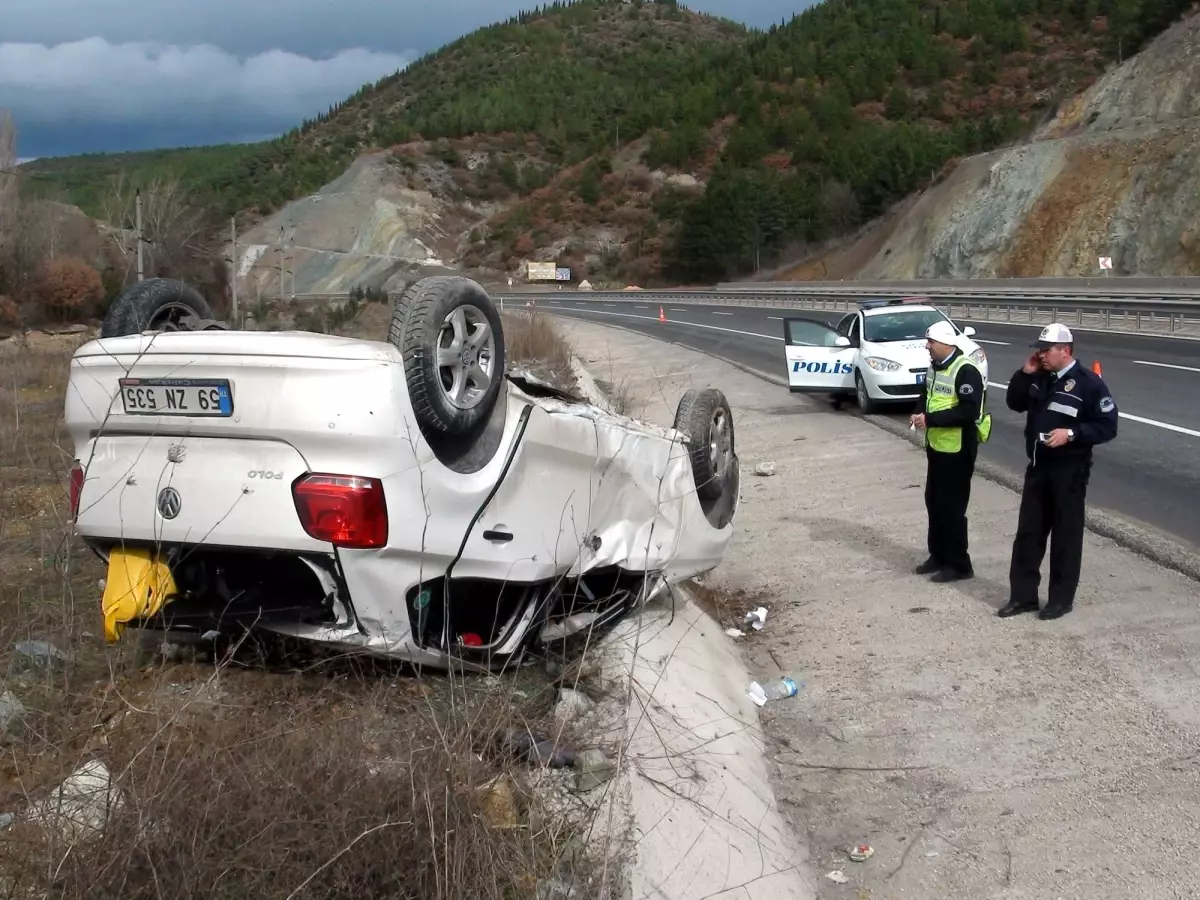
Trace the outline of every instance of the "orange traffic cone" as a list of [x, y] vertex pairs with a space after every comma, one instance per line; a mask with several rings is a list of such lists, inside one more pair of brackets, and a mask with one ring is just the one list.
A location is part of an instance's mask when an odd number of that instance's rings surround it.
[[660, 305], [658, 321], [663, 322], [667, 321], [663, 307]]
[[1092, 366], [1092, 371], [1097, 375], [1102, 377], [1102, 368], [1099, 360], [1094, 360]]

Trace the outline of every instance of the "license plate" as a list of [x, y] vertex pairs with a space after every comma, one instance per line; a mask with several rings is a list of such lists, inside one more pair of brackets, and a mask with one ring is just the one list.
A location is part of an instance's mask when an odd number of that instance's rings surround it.
[[916, 376], [916, 384], [921, 385], [925, 383], [926, 377], [926, 373], [918, 373]]
[[125, 415], [156, 415], [229, 417], [234, 412], [230, 383], [225, 379], [184, 379], [122, 378], [119, 382]]

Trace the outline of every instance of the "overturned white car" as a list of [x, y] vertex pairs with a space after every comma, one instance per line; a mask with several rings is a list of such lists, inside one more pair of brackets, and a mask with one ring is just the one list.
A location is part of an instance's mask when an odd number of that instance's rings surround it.
[[718, 565], [731, 539], [740, 475], [731, 409], [718, 389], [689, 390], [679, 402], [674, 429], [662, 429], [604, 410], [533, 379], [508, 372], [500, 317], [483, 287], [464, 277], [438, 276], [417, 281], [396, 302], [386, 343], [309, 333], [229, 330], [216, 321], [200, 293], [176, 280], [141, 281], [114, 302], [99, 339], [81, 345], [72, 360], [64, 417], [76, 447], [71, 499], [77, 534], [109, 564], [102, 605], [107, 639], [116, 641], [126, 626], [199, 636], [253, 627], [436, 667], [507, 664], [518, 654], [587, 633], [629, 611], [665, 585]]

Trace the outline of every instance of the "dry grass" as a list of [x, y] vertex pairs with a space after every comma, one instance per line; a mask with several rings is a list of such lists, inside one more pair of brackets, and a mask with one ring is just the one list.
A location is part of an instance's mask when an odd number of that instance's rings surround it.
[[763, 605], [770, 607], [772, 596], [768, 590], [747, 591], [740, 588], [731, 590], [715, 588], [696, 579], [691, 579], [687, 584], [697, 605], [716, 621], [723, 628], [744, 628], [744, 617], [746, 613]]
[[609, 400], [609, 406], [614, 412], [624, 415], [634, 415], [632, 394], [626, 382], [615, 383], [596, 378], [596, 385]]
[[[528, 788], [531, 764], [506, 752], [502, 735], [512, 727], [553, 738], [554, 687], [539, 669], [499, 677], [416, 677], [398, 666], [313, 660], [282, 642], [218, 647], [214, 654], [167, 662], [156, 648], [139, 647], [133, 631], [111, 648], [101, 638], [98, 586], [104, 567], [73, 538], [66, 514], [71, 448], [61, 424], [68, 358], [83, 336], [0, 344], [0, 661], [9, 673], [1, 688], [25, 708], [20, 719], [1, 727], [0, 812], [17, 815], [0, 846], [0, 895], [105, 898], [387, 897], [480, 900], [528, 897], [550, 876], [581, 885], [590, 869], [578, 830]], [[111, 773], [119, 806], [99, 835], [71, 838], [23, 814], [88, 761], [100, 761]], [[525, 333], [519, 320], [507, 333], [520, 352], [557, 363], [566, 358], [566, 348], [539, 319]], [[71, 657], [67, 662], [34, 668], [13, 646], [23, 640], [47, 641]], [[381, 336], [386, 329], [387, 305], [369, 304], [344, 329]]]
[[[571, 365], [571, 351], [569, 345], [555, 326], [550, 316], [533, 308], [501, 311], [501, 318], [509, 367], [524, 367], [557, 387], [572, 392], [579, 390]], [[366, 303], [356, 307], [350, 307], [340, 320], [335, 320], [331, 327], [327, 317], [323, 322], [320, 313], [310, 313], [297, 320], [305, 326], [326, 326], [313, 329], [373, 340], [385, 340], [390, 322], [391, 306], [385, 303]]]
[[559, 387], [572, 392], [578, 391], [577, 381], [571, 369], [571, 354], [569, 346], [554, 324], [550, 316], [533, 308], [520, 311], [505, 311], [502, 315], [506, 344], [510, 365], [523, 365], [542, 378]]

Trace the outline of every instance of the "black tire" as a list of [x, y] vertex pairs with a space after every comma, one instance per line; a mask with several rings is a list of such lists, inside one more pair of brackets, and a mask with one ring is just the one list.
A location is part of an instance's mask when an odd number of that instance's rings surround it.
[[876, 413], [879, 411], [880, 404], [868, 396], [865, 384], [860, 372], [855, 371], [855, 384], [856, 404], [863, 415], [868, 415]]
[[[402, 354], [410, 399], [419, 428], [430, 442], [439, 438], [473, 439], [489, 420], [502, 390], [505, 372], [506, 354], [501, 322], [494, 302], [480, 284], [463, 276], [430, 276], [413, 283], [396, 303], [388, 339]], [[480, 337], [481, 345], [464, 347], [453, 360], [437, 358], [446, 338], [462, 340], [462, 331]], [[471, 384], [465, 383], [472, 368], [477, 370]], [[486, 384], [480, 385], [478, 375], [486, 375]], [[486, 324], [487, 335], [480, 329]]]
[[708, 388], [702, 390], [690, 389], [683, 396], [678, 405], [673, 427], [686, 434], [691, 465], [699, 499], [704, 506], [717, 502], [727, 495], [738, 465], [736, 453], [733, 415], [727, 400], [720, 390]]
[[140, 333], [144, 331], [186, 327], [201, 328], [220, 328], [224, 326], [214, 320], [214, 311], [197, 289], [179, 280], [163, 278], [151, 278], [134, 284], [121, 293], [111, 304], [102, 323], [101, 337], [110, 337]]

